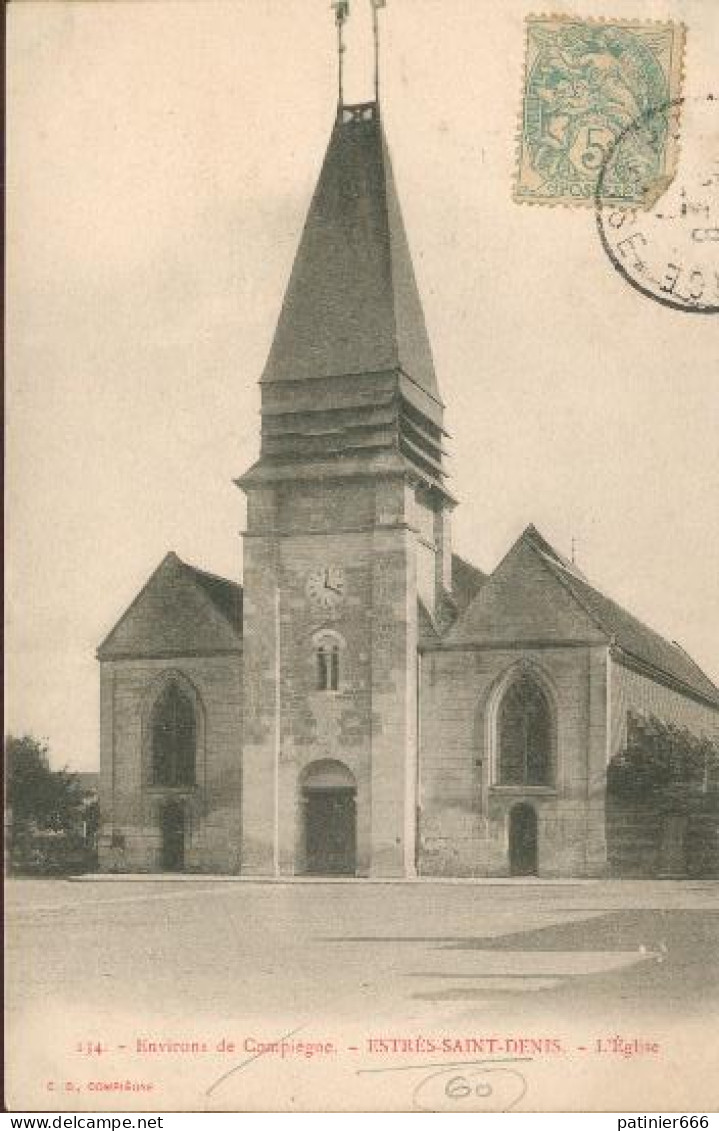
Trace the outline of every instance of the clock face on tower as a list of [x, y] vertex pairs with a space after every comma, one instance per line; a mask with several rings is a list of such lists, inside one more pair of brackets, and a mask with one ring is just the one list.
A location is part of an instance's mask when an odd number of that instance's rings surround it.
[[332, 565], [325, 565], [316, 568], [309, 574], [306, 585], [306, 593], [310, 601], [318, 608], [324, 610], [335, 610], [340, 606], [344, 598], [346, 586], [344, 572], [340, 566]]

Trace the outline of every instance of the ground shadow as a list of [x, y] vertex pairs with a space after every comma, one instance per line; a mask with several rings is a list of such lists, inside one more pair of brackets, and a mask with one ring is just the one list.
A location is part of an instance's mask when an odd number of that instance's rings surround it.
[[[370, 946], [424, 944], [431, 950], [476, 953], [478, 960], [476, 974], [467, 973], [466, 964], [456, 974], [443, 963], [443, 969], [433, 972], [426, 968], [408, 973], [406, 977], [459, 983], [411, 995], [421, 1000], [441, 1001], [480, 1000], [517, 996], [505, 988], [491, 989], [491, 979], [482, 971], [481, 952], [510, 955], [514, 952], [636, 952], [639, 962], [597, 973], [570, 974], [557, 978], [554, 986], [522, 995], [522, 1002], [552, 1001], [554, 1008], [563, 997], [574, 1003], [579, 996], [583, 1006], [623, 1002], [637, 1007], [686, 1012], [704, 1011], [719, 1000], [719, 967], [716, 960], [719, 943], [719, 912], [683, 910], [645, 909], [612, 911], [599, 916], [498, 935], [473, 937], [423, 936], [409, 938], [401, 936], [367, 936], [363, 938], [336, 939], [337, 943], [363, 942]], [[519, 983], [523, 976], [509, 970], [497, 979], [498, 987], [515, 977]], [[472, 978], [482, 979], [482, 988], [472, 987]]]

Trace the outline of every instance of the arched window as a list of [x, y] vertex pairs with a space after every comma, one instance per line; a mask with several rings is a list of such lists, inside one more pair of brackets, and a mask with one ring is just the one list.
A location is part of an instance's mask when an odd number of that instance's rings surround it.
[[337, 641], [330, 639], [324, 639], [317, 646], [318, 680], [318, 689], [322, 691], [335, 691], [339, 690], [340, 666], [340, 647]]
[[552, 731], [552, 718], [546, 695], [539, 685], [529, 676], [524, 675], [508, 687], [501, 704], [498, 721], [498, 781], [500, 785], [545, 786], [553, 784]]
[[196, 736], [196, 721], [194, 705], [173, 679], [166, 685], [153, 706], [151, 720], [152, 784], [164, 786], [187, 786], [195, 784]]

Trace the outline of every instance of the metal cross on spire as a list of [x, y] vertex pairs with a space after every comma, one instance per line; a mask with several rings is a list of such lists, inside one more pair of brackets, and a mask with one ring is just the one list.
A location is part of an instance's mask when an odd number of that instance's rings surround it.
[[343, 105], [343, 57], [345, 49], [343, 38], [343, 33], [344, 25], [349, 16], [349, 0], [332, 0], [331, 6], [335, 12], [335, 22], [337, 30], [338, 64], [338, 102], [340, 111]]
[[386, 7], [386, 0], [369, 0], [372, 8], [373, 28], [374, 52], [374, 82], [375, 102], [379, 104], [379, 75], [380, 67], [379, 44], [379, 32], [378, 9]]
[[[337, 30], [338, 62], [338, 99], [340, 110], [344, 103], [344, 91], [343, 87], [344, 69], [344, 55], [345, 49], [343, 30], [350, 13], [350, 0], [332, 0], [331, 5], [335, 12], [335, 22]], [[374, 51], [374, 88], [375, 102], [379, 102], [379, 32], [378, 9], [386, 7], [386, 0], [369, 0], [372, 11]]]

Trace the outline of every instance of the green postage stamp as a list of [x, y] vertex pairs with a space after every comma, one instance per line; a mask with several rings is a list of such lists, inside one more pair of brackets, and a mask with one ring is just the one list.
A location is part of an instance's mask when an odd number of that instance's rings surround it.
[[[566, 16], [527, 17], [526, 62], [514, 199], [523, 203], [592, 205], [600, 182], [603, 201], [630, 207], [648, 207], [669, 186], [675, 171], [678, 153], [678, 120], [683, 64], [684, 24], [671, 22], [577, 19]], [[622, 145], [622, 161], [611, 160], [619, 139], [632, 141]]]

